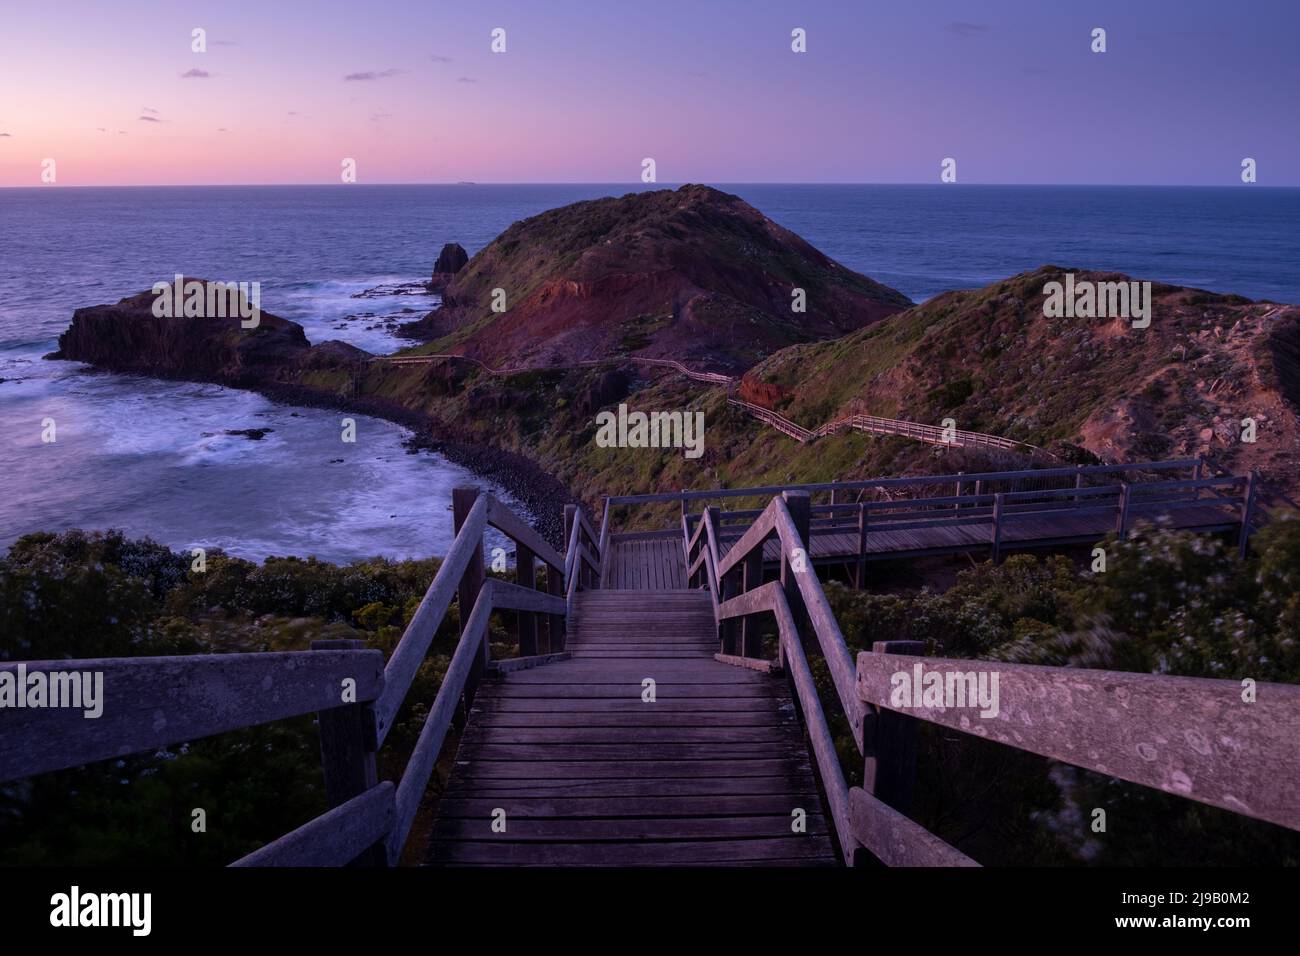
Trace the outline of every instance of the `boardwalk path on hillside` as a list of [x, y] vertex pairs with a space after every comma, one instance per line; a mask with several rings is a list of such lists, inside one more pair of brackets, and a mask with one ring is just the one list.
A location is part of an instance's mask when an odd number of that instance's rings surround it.
[[[787, 684], [783, 677], [715, 662], [716, 629], [707, 592], [684, 589], [684, 579], [671, 580], [665, 561], [656, 570], [628, 571], [647, 583], [643, 590], [595, 590], [578, 595], [575, 626], [567, 643], [573, 659], [502, 675], [480, 686], [446, 791], [441, 800], [428, 854], [429, 863], [476, 865], [836, 865], [838, 861]], [[614, 568], [632, 568], [634, 559], [617, 547], [611, 557]], [[505, 810], [505, 833], [492, 832], [493, 812]], [[655, 702], [643, 701], [644, 679], [655, 680]], [[793, 832], [798, 810], [805, 811], [806, 833]]]

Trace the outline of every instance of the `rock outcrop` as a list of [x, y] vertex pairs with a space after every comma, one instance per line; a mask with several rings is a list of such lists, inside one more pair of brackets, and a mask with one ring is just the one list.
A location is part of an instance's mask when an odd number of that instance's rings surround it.
[[474, 257], [445, 287], [443, 307], [408, 328], [409, 335], [438, 340], [437, 349], [465, 354], [493, 364], [546, 366], [623, 355], [674, 358], [694, 367], [737, 372], [786, 345], [841, 336], [907, 308], [913, 303], [900, 293], [842, 266], [738, 198], [705, 186], [695, 185], [571, 204], [516, 223]]
[[449, 243], [444, 245], [435, 263], [432, 276], [428, 285], [429, 291], [441, 293], [451, 281], [454, 276], [468, 263], [469, 258], [463, 247], [456, 243]]
[[[147, 290], [113, 304], [76, 309], [70, 327], [59, 337], [59, 348], [50, 358], [81, 361], [117, 371], [214, 381], [253, 387], [268, 379], [274, 380], [313, 351], [301, 325], [261, 310], [255, 328], [243, 328], [240, 317], [161, 317], [154, 314], [155, 293]], [[202, 282], [206, 290], [209, 280], [186, 280]]]

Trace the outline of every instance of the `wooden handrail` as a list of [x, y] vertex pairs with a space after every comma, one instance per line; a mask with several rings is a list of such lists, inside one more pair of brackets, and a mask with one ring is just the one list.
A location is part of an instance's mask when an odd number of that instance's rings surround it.
[[345, 865], [355, 859], [369, 847], [384, 839], [391, 830], [395, 819], [395, 785], [390, 781], [385, 781], [330, 810], [287, 834], [232, 863], [231, 867], [332, 867]]
[[389, 862], [398, 859], [452, 722], [456, 709], [460, 703], [473, 664], [486, 656], [488, 623], [493, 609], [493, 593], [496, 582], [487, 578], [480, 590], [472, 610], [463, 624], [462, 637], [456, 648], [397, 788], [395, 821], [387, 841]]
[[[469, 694], [491, 652], [486, 636], [490, 615], [498, 609], [549, 615], [564, 615], [566, 602], [560, 596], [513, 583], [475, 577], [473, 610], [462, 608], [463, 632], [399, 784], [374, 781], [374, 754], [385, 737], [455, 595], [466, 583], [489, 524], [515, 539], [520, 549], [543, 560], [554, 571], [566, 562], [530, 528], [489, 495], [478, 493], [386, 668], [380, 650], [335, 648], [360, 641], [317, 642], [313, 651], [3, 663], [0, 671], [99, 674], [110, 704], [96, 720], [86, 720], [81, 709], [24, 708], [5, 713], [5, 734], [0, 737], [0, 782], [156, 748], [307, 713], [319, 714], [327, 796], [337, 806], [236, 862], [237, 866], [284, 865], [339, 865], [356, 860], [393, 864], [400, 854], [458, 706]], [[528, 657], [525, 666], [537, 666], [569, 655], [556, 653]], [[594, 565], [588, 547], [577, 548], [577, 560]], [[32, 740], [57, 740], [57, 746], [32, 747]]]
[[469, 512], [464, 525], [450, 546], [434, 579], [406, 628], [385, 669], [386, 685], [384, 694], [375, 705], [376, 730], [379, 744], [383, 742], [436, 634], [438, 626], [448, 610], [473, 555], [481, 551], [483, 534], [487, 521], [490, 495], [480, 495]]
[[1039, 479], [1114, 474], [1139, 471], [1154, 472], [1194, 468], [1199, 459], [1172, 459], [1163, 461], [1115, 465], [1080, 466], [957, 474], [944, 474], [897, 478], [876, 478], [847, 481], [761, 486], [740, 488], [614, 496], [608, 500], [614, 505], [648, 504], [682, 500], [693, 501], [732, 497], [766, 497], [788, 491], [840, 491], [948, 484], [959, 482], [966, 484], [983, 481], [1007, 481], [1025, 478]]
[[[813, 567], [811, 556], [806, 554], [801, 562], [804, 570], [795, 572], [794, 577], [845, 713], [848, 718], [855, 741], [861, 746], [863, 730], [862, 723], [863, 710], [856, 696], [856, 678], [851, 655]], [[778, 536], [784, 560], [793, 561], [795, 548], [805, 548], [784, 499], [775, 496], [763, 513], [717, 565], [716, 578], [710, 585], [715, 595], [721, 599], [716, 583], [734, 570], [756, 549], [761, 550], [766, 540], [774, 533]], [[712, 546], [716, 554], [716, 536]], [[709, 533], [712, 537], [712, 525], [710, 521]]]
[[604, 503], [598, 548], [597, 552], [600, 566], [598, 573], [600, 586], [605, 587], [605, 574], [608, 562], [611, 510], [609, 498], [607, 496]]
[[974, 866], [979, 865], [914, 822], [860, 789], [849, 790], [798, 631], [780, 583], [772, 581], [721, 604], [718, 617], [724, 621], [767, 611], [774, 614], [777, 625], [783, 666], [789, 670], [829, 808], [845, 863], [852, 864], [861, 845], [887, 865], [929, 865]]
[[540, 535], [494, 496], [489, 494], [481, 496], [487, 500], [487, 523], [508, 536], [517, 544], [523, 545], [538, 559], [558, 571], [562, 571], [564, 567], [564, 558]]
[[[1247, 701], [1240, 681], [945, 658], [863, 652], [857, 658], [857, 691], [863, 702], [1111, 776], [1294, 829], [1300, 827], [1300, 700], [1300, 685], [1258, 682]], [[969, 675], [979, 672], [998, 679], [996, 717], [982, 718], [969, 707], [901, 707], [892, 695], [900, 674], [913, 685], [917, 669], [969, 687]]]
[[[17, 662], [0, 663], [0, 672], [102, 674], [101, 714], [87, 720], [84, 708], [30, 707], [4, 710], [4, 733], [0, 735], [0, 782], [151, 750], [247, 727], [344, 706], [343, 681], [354, 680], [354, 702], [374, 701], [386, 687], [382, 653], [377, 650], [306, 651]], [[33, 746], [32, 741], [49, 741], [49, 745]]]

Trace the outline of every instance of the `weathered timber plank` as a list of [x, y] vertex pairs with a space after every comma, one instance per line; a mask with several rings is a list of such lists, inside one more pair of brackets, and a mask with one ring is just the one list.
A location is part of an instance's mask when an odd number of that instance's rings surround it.
[[518, 543], [527, 547], [536, 557], [552, 567], [563, 569], [566, 560], [535, 531], [506, 506], [493, 496], [487, 494], [488, 501], [486, 519], [488, 523]]
[[857, 840], [885, 865], [909, 867], [978, 867], [977, 863], [907, 817], [860, 788], [851, 788], [848, 794], [853, 833]]
[[805, 814], [806, 830], [803, 834], [792, 833], [793, 813], [731, 817], [708, 816], [688, 817], [633, 817], [590, 819], [541, 819], [513, 813], [508, 801], [504, 807], [505, 833], [493, 834], [493, 816], [448, 818], [440, 817], [431, 834], [431, 840], [478, 840], [492, 842], [497, 836], [512, 842], [548, 841], [619, 842], [633, 840], [678, 840], [694, 838], [713, 839], [735, 838], [748, 839], [800, 836], [812, 837], [825, 836], [828, 831], [825, 819], [811, 808], [801, 807]]
[[490, 709], [475, 712], [474, 723], [480, 726], [536, 728], [689, 728], [711, 727], [720, 728], [745, 727], [764, 727], [790, 724], [795, 721], [792, 708], [782, 712], [772, 707], [761, 711], [709, 712], [704, 720], [698, 711], [601, 713], [591, 712], [515, 712]]
[[646, 740], [632, 743], [548, 742], [508, 743], [481, 739], [461, 748], [461, 756], [477, 765], [487, 761], [519, 762], [630, 761], [723, 761], [761, 759], [798, 759], [807, 757], [801, 742], [794, 739], [773, 739], [756, 742], [722, 742], [714, 741], [670, 742]]
[[[575, 698], [616, 699], [632, 698], [641, 703], [642, 687], [639, 679], [613, 683], [538, 684], [534, 683], [511, 682], [507, 685], [486, 683], [480, 690], [480, 695], [487, 698], [534, 699], [571, 699]], [[693, 684], [663, 683], [657, 687], [655, 703], [643, 703], [648, 707], [672, 698], [750, 698], [765, 699], [770, 696], [770, 689], [761, 685], [743, 684]], [[653, 679], [653, 673], [645, 676]]]
[[794, 859], [816, 860], [834, 866], [834, 858], [828, 852], [826, 843], [813, 837], [790, 837], [743, 840], [647, 842], [640, 841], [618, 844], [595, 843], [551, 844], [540, 847], [529, 844], [500, 842], [438, 841], [430, 845], [429, 862], [477, 862], [505, 866], [600, 866], [696, 865], [729, 862], [757, 863]]
[[103, 676], [99, 717], [86, 718], [87, 708], [51, 707], [7, 708], [2, 712], [3, 732], [0, 736], [0, 780], [13, 779], [126, 755], [268, 722], [339, 707], [343, 702], [343, 680], [354, 679], [357, 702], [372, 701], [382, 693], [384, 682], [382, 653], [376, 650], [321, 650], [316, 651], [18, 662], [0, 663], [0, 672], [38, 674], [77, 672]]
[[996, 717], [980, 718], [976, 708], [910, 709], [907, 714], [1099, 772], [1300, 830], [1300, 685], [1256, 683], [1254, 702], [1244, 702], [1241, 682], [1043, 666], [863, 653], [858, 657], [858, 689], [863, 700], [889, 708], [892, 675], [897, 672], [911, 674], [918, 665], [926, 672], [988, 672], [999, 676], [999, 707]]
[[569, 651], [507, 659], [490, 661], [488, 666], [490, 670], [500, 673], [509, 673], [521, 671], [570, 660], [572, 655]]
[[[649, 777], [660, 780], [718, 776], [743, 777], [808, 772], [808, 762], [805, 755], [791, 758], [763, 758], [720, 760], [637, 760], [605, 761], [601, 760], [473, 762], [473, 772], [478, 779], [531, 777], [535, 779], [619, 779], [630, 776]], [[457, 767], [469, 765], [469, 761], [457, 759]]]
[[343, 866], [383, 839], [391, 829], [395, 818], [395, 785], [390, 781], [383, 781], [375, 787], [332, 809], [274, 841], [232, 863], [232, 867], [308, 867]]
[[773, 705], [769, 698], [678, 697], [660, 698], [653, 704], [643, 702], [638, 698], [525, 698], [507, 697], [485, 698], [481, 695], [474, 701], [474, 710], [505, 712], [525, 712], [554, 713], [558, 711], [612, 713], [649, 713], [660, 711], [666, 713], [769, 712]]
[[[738, 817], [760, 815], [781, 815], [788, 820], [795, 809], [811, 810], [808, 805], [810, 792], [799, 794], [744, 794], [740, 795], [584, 797], [575, 796], [533, 797], [511, 796], [508, 800], [508, 810], [512, 816], [535, 818], [720, 816]], [[488, 818], [504, 802], [500, 797], [443, 796], [438, 805], [439, 818]]]
[[[481, 564], [483, 532], [486, 526], [488, 506], [487, 496], [481, 495], [475, 501], [396, 648], [391, 655], [385, 670], [386, 690], [375, 706], [378, 742], [382, 744], [413, 680], [453, 599], [461, 589], [462, 579], [473, 565]], [[471, 599], [462, 603], [462, 610], [470, 606]]]
[[462, 736], [462, 744], [476, 743], [507, 744], [516, 743], [561, 744], [565, 743], [610, 744], [711, 742], [716, 743], [769, 743], [776, 739], [773, 726], [652, 726], [594, 727], [587, 725], [569, 727], [503, 726], [483, 721], [472, 724]]

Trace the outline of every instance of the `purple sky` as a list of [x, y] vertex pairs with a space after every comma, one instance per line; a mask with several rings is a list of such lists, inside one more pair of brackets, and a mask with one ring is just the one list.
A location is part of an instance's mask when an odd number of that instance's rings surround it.
[[[1295, 0], [1054, 0], [789, 2], [557, 0], [506, 2], [230, 0], [210, 2], [9, 2], [0, 16], [0, 185], [39, 186], [43, 159], [55, 159], [58, 185], [339, 182], [342, 159], [355, 158], [359, 182], [636, 182], [643, 158], [654, 157], [661, 182], [937, 182], [944, 157], [958, 160], [958, 183], [1054, 183], [1239, 185], [1242, 158], [1257, 159], [1259, 185], [1300, 185], [1300, 3]], [[207, 53], [191, 53], [191, 30], [207, 30]], [[807, 29], [807, 53], [791, 52], [791, 30]], [[1107, 30], [1107, 53], [1089, 50], [1094, 27]], [[506, 29], [506, 53], [491, 53], [491, 30]]]

